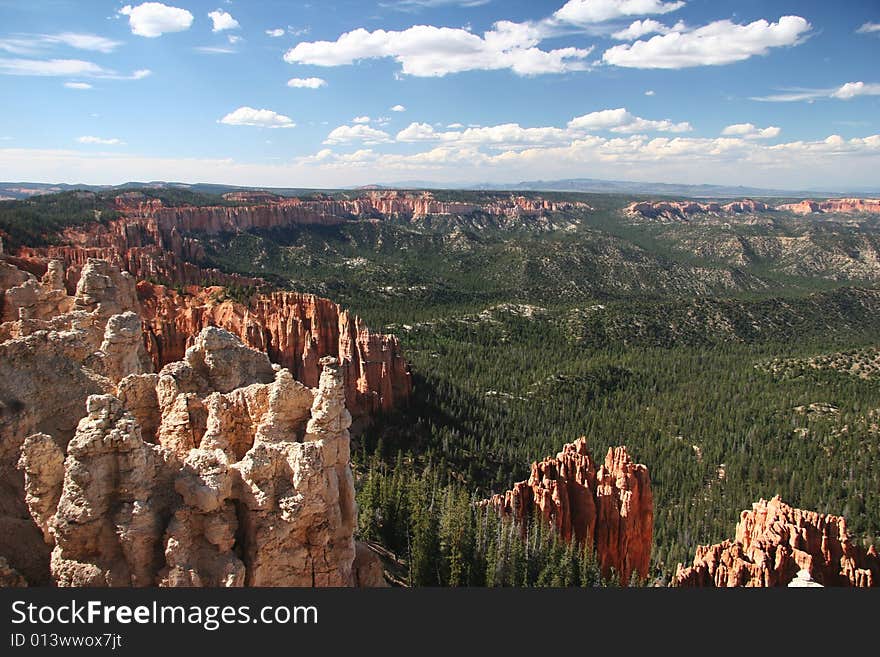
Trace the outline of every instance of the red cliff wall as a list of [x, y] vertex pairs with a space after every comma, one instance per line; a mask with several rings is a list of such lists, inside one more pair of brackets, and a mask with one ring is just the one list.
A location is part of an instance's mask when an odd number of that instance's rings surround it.
[[328, 300], [311, 295], [288, 292], [276, 292], [256, 295], [245, 304], [230, 300], [222, 300], [223, 288], [208, 288], [192, 294], [181, 295], [163, 286], [139, 282], [138, 294], [143, 310], [146, 346], [156, 368], [182, 358], [186, 349], [205, 326], [218, 326], [236, 334], [249, 346], [267, 353], [272, 361], [290, 370], [295, 378], [311, 388], [317, 386], [322, 368], [319, 360], [326, 356], [338, 357], [343, 366], [347, 406], [354, 416], [364, 416], [380, 410], [387, 411], [408, 399], [411, 392], [411, 378], [396, 336], [372, 333], [359, 319]]

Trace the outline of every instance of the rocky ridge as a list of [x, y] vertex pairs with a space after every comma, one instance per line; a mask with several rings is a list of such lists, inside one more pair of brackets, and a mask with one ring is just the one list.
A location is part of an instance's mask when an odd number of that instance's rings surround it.
[[803, 215], [824, 213], [863, 214], [880, 214], [880, 199], [868, 199], [849, 198], [845, 199], [831, 199], [824, 201], [805, 200], [796, 203], [773, 205], [751, 199], [743, 199], [723, 204], [716, 202], [678, 201], [644, 201], [631, 203], [624, 210], [624, 214], [633, 219], [666, 222], [686, 222], [696, 218], [713, 217], [729, 217], [781, 211]]
[[648, 470], [644, 465], [634, 464], [625, 447], [609, 448], [604, 463], [598, 466], [587, 447], [586, 438], [565, 445], [557, 455], [532, 464], [529, 480], [515, 483], [511, 490], [493, 496], [482, 503], [504, 516], [510, 517], [524, 526], [531, 516], [541, 517], [558, 531], [563, 540], [584, 545], [595, 551], [603, 576], [617, 575], [625, 586], [634, 574], [644, 580], [649, 572], [653, 535], [653, 498]]
[[679, 565], [672, 585], [682, 587], [771, 587], [793, 585], [795, 579], [806, 579], [800, 572], [806, 570], [810, 580], [824, 586], [874, 587], [880, 585], [880, 558], [873, 546], [866, 550], [853, 543], [847, 531], [845, 518], [792, 508], [777, 496], [768, 501], [762, 499], [749, 510], [743, 511], [733, 539], [718, 544], [698, 547], [692, 566]]

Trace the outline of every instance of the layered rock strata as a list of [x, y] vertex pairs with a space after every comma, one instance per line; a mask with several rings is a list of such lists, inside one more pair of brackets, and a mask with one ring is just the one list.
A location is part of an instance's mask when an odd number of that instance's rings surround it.
[[540, 517], [551, 524], [565, 541], [576, 541], [594, 550], [604, 576], [616, 575], [626, 585], [634, 574], [643, 579], [648, 577], [653, 536], [653, 501], [648, 470], [644, 465], [634, 464], [624, 447], [610, 448], [603, 463], [598, 467], [587, 447], [586, 438], [581, 438], [571, 444], [566, 444], [556, 456], [533, 463], [529, 479], [515, 484], [512, 490], [491, 497], [485, 504], [523, 524], [533, 515]]
[[873, 546], [867, 550], [853, 543], [847, 531], [845, 518], [792, 508], [777, 496], [768, 501], [762, 499], [749, 510], [743, 511], [734, 538], [718, 544], [698, 547], [692, 566], [679, 565], [672, 585], [683, 587], [758, 587], [803, 586], [798, 580], [808, 580], [823, 586], [880, 587], [880, 557]]

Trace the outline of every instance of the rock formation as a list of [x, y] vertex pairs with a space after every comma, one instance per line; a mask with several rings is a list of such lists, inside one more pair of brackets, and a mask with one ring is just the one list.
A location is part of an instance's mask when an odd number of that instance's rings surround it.
[[824, 586], [880, 587], [880, 558], [873, 546], [867, 550], [853, 544], [847, 532], [845, 518], [792, 508], [777, 496], [768, 501], [762, 499], [749, 510], [743, 511], [733, 539], [718, 544], [698, 547], [692, 567], [679, 566], [672, 585], [684, 587], [771, 587], [802, 584], [792, 584], [800, 571], [806, 571], [810, 580]]
[[781, 205], [776, 209], [792, 212], [796, 214], [835, 213], [853, 214], [857, 213], [880, 214], [880, 199], [841, 198], [822, 201], [806, 200], [796, 203]]
[[[1, 269], [3, 299], [29, 299], [28, 304], [16, 303], [18, 319], [0, 324], [0, 542], [1, 582], [77, 586], [339, 586], [384, 584], [381, 565], [369, 551], [355, 551], [356, 508], [349, 459], [350, 414], [346, 406], [346, 372], [355, 372], [354, 391], [371, 399], [369, 386], [389, 373], [372, 369], [371, 333], [327, 301], [310, 298], [311, 304], [326, 304], [358, 331], [322, 334], [326, 321], [309, 324], [310, 345], [299, 369], [315, 376], [305, 384], [263, 352], [247, 347], [237, 336], [206, 321], [187, 337], [179, 360], [162, 362], [157, 374], [145, 345], [154, 345], [142, 328], [142, 307], [131, 275], [104, 261], [89, 260], [82, 269], [73, 298], [65, 295], [60, 266], [51, 265], [41, 280], [10, 265]], [[54, 311], [25, 312], [51, 298]], [[390, 391], [377, 386], [376, 409]], [[237, 309], [226, 307], [219, 314], [240, 319]], [[350, 366], [353, 352], [363, 361], [357, 369]], [[23, 286], [33, 293], [28, 297], [17, 290]], [[285, 327], [279, 322], [275, 328], [281, 337]]]
[[610, 448], [602, 465], [598, 467], [588, 449], [585, 437], [567, 445], [554, 457], [547, 457], [543, 461], [533, 463], [529, 480], [515, 483], [512, 490], [494, 496], [484, 503], [519, 522], [527, 520], [532, 514], [539, 515], [554, 526], [564, 540], [592, 546], [604, 576], [615, 573], [625, 585], [634, 573], [644, 580], [648, 576], [653, 536], [653, 499], [648, 471], [644, 465], [634, 464], [624, 447]]
[[[61, 448], [46, 434], [33, 434], [23, 444], [20, 466], [25, 474], [28, 507], [52, 548], [51, 577], [60, 586], [348, 586], [356, 583], [354, 530], [356, 522], [353, 481], [349, 464], [349, 414], [345, 407], [342, 378], [336, 359], [323, 359], [320, 384], [315, 391], [292, 379], [287, 369], [272, 370], [265, 355], [245, 348], [232, 334], [210, 327], [201, 333], [183, 362], [164, 368], [159, 376], [133, 375], [157, 386], [158, 430], [153, 443], [123, 401], [112, 395], [93, 395], [87, 399], [87, 410], [63, 456]], [[162, 402], [169, 384], [208, 414], [200, 437], [185, 406]], [[188, 445], [161, 430], [167, 423], [188, 423]], [[375, 565], [366, 560], [360, 582], [368, 581]]]

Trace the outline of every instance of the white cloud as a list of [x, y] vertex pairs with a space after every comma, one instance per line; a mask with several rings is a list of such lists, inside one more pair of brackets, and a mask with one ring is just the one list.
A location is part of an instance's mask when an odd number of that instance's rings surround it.
[[124, 145], [124, 142], [116, 138], [102, 138], [94, 136], [80, 136], [76, 141], [82, 144], [99, 145]]
[[296, 124], [290, 118], [286, 116], [267, 109], [256, 109], [246, 106], [242, 106], [222, 118], [218, 122], [222, 124], [237, 126], [252, 126], [268, 128], [294, 128]]
[[653, 90], [646, 90], [644, 93], [645, 96], [652, 96], [656, 95], [656, 92]]
[[554, 13], [553, 17], [558, 20], [579, 25], [603, 22], [630, 16], [658, 14], [665, 14], [679, 9], [685, 5], [684, 1], [668, 2], [663, 2], [659, 0], [569, 0], [564, 6]]
[[231, 47], [225, 46], [198, 46], [193, 49], [203, 54], [236, 54], [238, 51]]
[[848, 82], [836, 88], [802, 88], [784, 89], [782, 93], [750, 98], [752, 100], [764, 102], [812, 102], [816, 100], [833, 99], [848, 100], [861, 95], [880, 95], [880, 83], [866, 83], [858, 80], [857, 82]]
[[481, 37], [464, 29], [418, 25], [402, 31], [368, 30], [361, 28], [343, 34], [335, 41], [302, 42], [286, 52], [284, 58], [288, 63], [305, 64], [330, 67], [354, 64], [358, 60], [392, 58], [401, 65], [403, 74], [421, 77], [438, 77], [471, 70], [496, 70], [509, 69], [522, 76], [582, 70], [589, 68], [586, 59], [592, 50], [571, 47], [545, 51], [536, 47], [544, 37], [544, 31], [538, 25], [500, 21]]
[[587, 137], [589, 133], [605, 131], [628, 134], [636, 133], [663, 132], [681, 133], [691, 131], [693, 127], [687, 122], [675, 123], [669, 120], [649, 120], [633, 115], [624, 108], [595, 112], [572, 119], [565, 128], [553, 127], [523, 127], [515, 123], [490, 126], [465, 128], [461, 123], [451, 124], [445, 132], [427, 123], [414, 122], [396, 134], [397, 142], [413, 143], [418, 142], [441, 142], [450, 148], [455, 147], [471, 151], [483, 147], [498, 150], [516, 151], [525, 148], [544, 148], [568, 144]]
[[88, 90], [93, 88], [92, 84], [81, 82], [76, 82], [70, 81], [72, 82], [65, 82], [64, 85], [67, 88], [77, 90]]
[[66, 46], [80, 50], [95, 51], [107, 54], [112, 52], [123, 43], [93, 34], [66, 32], [58, 34], [24, 35], [2, 39], [0, 39], [0, 50], [20, 55], [33, 55], [38, 54], [53, 46]]
[[765, 128], [757, 128], [753, 123], [742, 123], [740, 124], [734, 124], [726, 126], [722, 131], [722, 136], [738, 136], [747, 139], [769, 139], [777, 137], [781, 132], [780, 127], [772, 126]]
[[316, 89], [327, 86], [327, 82], [323, 79], [315, 77], [311, 77], [309, 78], [293, 78], [287, 81], [287, 86], [293, 88], [301, 88]]
[[341, 144], [355, 142], [362, 142], [369, 145], [375, 144], [386, 143], [391, 141], [390, 135], [383, 131], [361, 124], [350, 126], [346, 125], [340, 126], [331, 131], [326, 139], [323, 143], [328, 145], [335, 144]]
[[613, 132], [624, 133], [649, 132], [653, 131], [678, 133], [692, 131], [692, 126], [687, 122], [674, 123], [670, 120], [649, 120], [634, 115], [624, 108], [597, 111], [574, 118], [568, 124], [569, 130], [588, 132], [606, 130]]
[[400, 104], [397, 104], [389, 109], [393, 112], [404, 112], [406, 111], [406, 107]]
[[380, 6], [395, 9], [402, 11], [417, 11], [423, 8], [432, 8], [453, 5], [468, 8], [480, 6], [487, 4], [492, 0], [397, 0], [390, 2], [379, 2]]
[[371, 119], [369, 116], [363, 115], [365, 116], [361, 116], [355, 117], [352, 121], [353, 123], [358, 124], [366, 124], [370, 123]]
[[637, 20], [632, 23], [625, 29], [612, 34], [612, 38], [623, 41], [629, 41], [634, 40], [649, 34], [666, 34], [677, 31], [683, 31], [685, 28], [684, 22], [678, 22], [673, 28], [652, 19], [646, 19], [644, 20]]
[[721, 20], [687, 31], [679, 31], [653, 37], [647, 41], [641, 40], [634, 43], [617, 45], [605, 51], [602, 58], [605, 63], [617, 66], [639, 68], [676, 69], [694, 66], [719, 65], [745, 60], [756, 55], [765, 55], [771, 48], [797, 45], [805, 39], [811, 27], [809, 22], [798, 16], [782, 16], [777, 23], [769, 23], [763, 19], [744, 25], [735, 24], [728, 20]]
[[275, 38], [283, 37], [285, 34], [285, 30], [281, 28], [274, 29], [268, 29], [264, 32], [269, 36]]
[[873, 33], [880, 32], [880, 23], [866, 22], [859, 29], [858, 27], [857, 33]]
[[830, 95], [834, 98], [848, 100], [860, 95], [880, 95], [880, 84], [874, 83], [866, 83], [859, 81], [857, 82], [850, 82], [843, 85]]
[[208, 13], [208, 17], [212, 20], [213, 24], [212, 32], [220, 32], [226, 30], [236, 29], [240, 28], [240, 24], [238, 22], [232, 15], [225, 11], [218, 9]]
[[194, 21], [194, 15], [187, 10], [170, 6], [157, 2], [146, 2], [134, 7], [128, 4], [118, 11], [119, 15], [128, 16], [130, 28], [133, 34], [149, 38], [156, 38], [166, 33], [181, 32], [189, 29]]
[[0, 58], [0, 75], [43, 76], [88, 77], [125, 80], [140, 79], [151, 74], [147, 69], [136, 71], [130, 75], [123, 75], [88, 61], [73, 59], [51, 59], [47, 60], [33, 59], [10, 59]]

